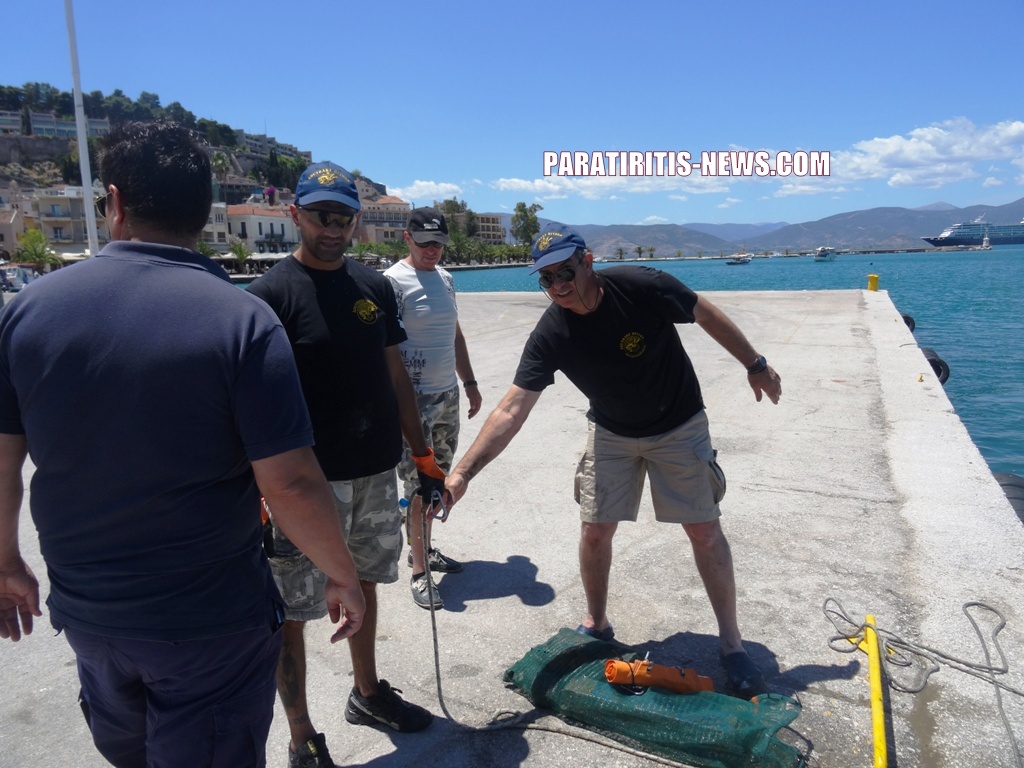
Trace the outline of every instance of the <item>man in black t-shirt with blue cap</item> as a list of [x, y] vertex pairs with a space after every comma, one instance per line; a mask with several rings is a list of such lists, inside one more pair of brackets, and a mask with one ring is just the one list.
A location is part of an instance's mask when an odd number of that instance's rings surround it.
[[[354, 683], [345, 708], [345, 719], [352, 724], [383, 725], [405, 733], [428, 728], [433, 717], [426, 709], [402, 699], [386, 680], [378, 678], [375, 649], [377, 609], [376, 585], [396, 581], [403, 544], [395, 468], [401, 458], [403, 435], [409, 443], [420, 486], [430, 498], [431, 485], [441, 491], [444, 477], [424, 439], [415, 394], [398, 347], [406, 338], [391, 285], [382, 274], [344, 255], [359, 224], [360, 202], [352, 174], [332, 162], [311, 164], [300, 176], [290, 214], [302, 238], [297, 250], [248, 287], [277, 313], [289, 337], [313, 426], [314, 451], [333, 492], [336, 511], [348, 540], [366, 602], [366, 618], [361, 629], [349, 638]], [[304, 623], [325, 616], [321, 573], [285, 536], [275, 533], [273, 570], [287, 605], [278, 687], [291, 729], [290, 768], [329, 768], [333, 766], [323, 736], [311, 725], [305, 692], [306, 666]]]
[[721, 657], [732, 690], [747, 699], [763, 689], [763, 675], [744, 650], [737, 619], [735, 582], [729, 545], [719, 522], [719, 502], [725, 492], [725, 478], [715, 458], [698, 380], [674, 324], [695, 322], [746, 368], [748, 382], [759, 402], [765, 394], [775, 404], [781, 395], [781, 379], [723, 312], [667, 273], [645, 267], [615, 266], [597, 272], [582, 237], [567, 225], [551, 224], [532, 241], [533, 271], [552, 302], [527, 340], [511, 389], [491, 414], [473, 445], [445, 483], [456, 502], [465, 493], [469, 481], [506, 447], [525, 422], [544, 389], [553, 383], [555, 370], [561, 370], [590, 400], [588, 440], [576, 473], [576, 495], [581, 511], [580, 567], [588, 610], [577, 632], [608, 641], [615, 635], [606, 613], [613, 538], [619, 521], [636, 521], [645, 478], [650, 484], [657, 521], [681, 524], [691, 544], [696, 564], [719, 625]]

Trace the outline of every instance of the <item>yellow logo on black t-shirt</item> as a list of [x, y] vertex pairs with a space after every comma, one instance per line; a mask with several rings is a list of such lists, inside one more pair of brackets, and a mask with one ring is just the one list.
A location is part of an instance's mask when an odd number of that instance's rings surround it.
[[645, 340], [642, 334], [635, 332], [630, 332], [623, 336], [620, 342], [620, 349], [624, 352], [627, 357], [636, 358], [642, 355], [646, 350]]
[[376, 322], [379, 310], [377, 306], [371, 301], [362, 297], [353, 305], [353, 311], [359, 318], [363, 322], [367, 324], [372, 324]]

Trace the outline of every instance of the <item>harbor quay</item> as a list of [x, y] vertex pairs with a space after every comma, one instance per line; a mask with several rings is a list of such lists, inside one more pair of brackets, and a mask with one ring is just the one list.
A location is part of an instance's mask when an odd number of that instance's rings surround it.
[[[989, 646], [986, 652], [962, 607], [978, 601], [1000, 611], [1006, 622], [997, 639], [1010, 670], [997, 679], [1018, 690], [1024, 688], [1024, 530], [886, 291], [712, 292], [703, 294], [727, 312], [783, 378], [781, 403], [756, 402], [742, 366], [695, 325], [678, 329], [698, 372], [718, 458], [728, 480], [722, 518], [735, 563], [740, 623], [750, 655], [765, 671], [769, 691], [799, 700], [800, 715], [779, 737], [808, 754], [808, 765], [841, 768], [875, 765], [868, 656], [843, 639], [822, 610], [830, 598], [851, 620], [850, 634], [872, 613], [879, 630], [975, 664], [1002, 664], [991, 637], [999, 623], [993, 612], [973, 613]], [[431, 615], [411, 602], [404, 554], [398, 582], [379, 589], [378, 664], [380, 676], [438, 715], [430, 728], [416, 735], [346, 724], [342, 711], [353, 682], [347, 648], [327, 642], [332, 628], [326, 619], [306, 626], [310, 712], [338, 764], [379, 768], [433, 765], [452, 767], [650, 766], [654, 760], [576, 736], [590, 733], [563, 723], [502, 684], [503, 671], [564, 627], [575, 628], [586, 610], [577, 564], [579, 521], [572, 480], [586, 434], [586, 400], [559, 374], [511, 445], [476, 477], [446, 523], [434, 525], [435, 545], [466, 564], [463, 573], [438, 576], [445, 609], [435, 614], [441, 689], [450, 720], [439, 705]], [[692, 667], [724, 688], [714, 619], [682, 529], [655, 522], [648, 495], [636, 523], [622, 523], [615, 538], [608, 611], [618, 640], [666, 666]], [[0, 645], [0, 767], [103, 766], [78, 707], [74, 656], [43, 616], [30, 637]], [[942, 664], [917, 693], [888, 690], [885, 720], [890, 765], [912, 768], [1015, 765], [1014, 750], [992, 682]], [[460, 318], [484, 398], [482, 414], [462, 423], [461, 456], [510, 384], [523, 344], [549, 300], [539, 293], [471, 293], [459, 295]], [[23, 554], [48, 591], [26, 495], [20, 535]], [[268, 766], [287, 765], [288, 727], [278, 703], [268, 745]], [[1016, 742], [1024, 739], [1024, 700], [1004, 690], [1001, 705]], [[907, 689], [921, 681], [920, 669], [886, 666], [886, 674]], [[504, 712], [522, 713], [509, 727], [476, 731]]]

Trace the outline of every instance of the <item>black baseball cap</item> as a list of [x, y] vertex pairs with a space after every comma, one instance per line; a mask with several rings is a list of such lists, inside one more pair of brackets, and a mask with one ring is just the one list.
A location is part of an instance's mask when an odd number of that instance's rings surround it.
[[417, 244], [437, 241], [445, 245], [449, 240], [448, 228], [443, 214], [431, 207], [421, 207], [413, 210], [406, 230]]

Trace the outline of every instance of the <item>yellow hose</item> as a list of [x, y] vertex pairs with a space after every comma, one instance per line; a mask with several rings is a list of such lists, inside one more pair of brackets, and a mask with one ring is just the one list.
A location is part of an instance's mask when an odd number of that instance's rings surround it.
[[879, 644], [875, 626], [875, 618], [873, 614], [867, 614], [865, 621], [865, 642], [869, 665], [869, 677], [872, 712], [872, 719], [874, 746], [874, 768], [887, 768], [887, 750], [886, 727], [883, 693], [883, 683]]

